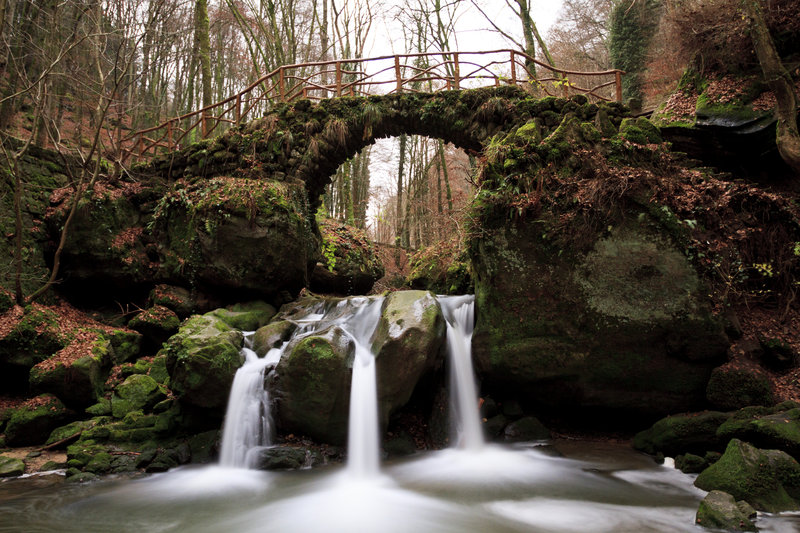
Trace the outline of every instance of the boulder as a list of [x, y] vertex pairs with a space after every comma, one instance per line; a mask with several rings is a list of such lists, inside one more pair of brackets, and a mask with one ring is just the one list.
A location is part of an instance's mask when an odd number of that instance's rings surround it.
[[124, 382], [117, 386], [111, 399], [112, 415], [116, 418], [122, 418], [129, 413], [133, 411], [144, 410], [149, 410], [159, 402], [165, 399], [166, 395], [164, 389], [152, 377], [141, 374], [135, 374], [128, 377]]
[[738, 409], [748, 406], [759, 405], [765, 406], [773, 404], [773, 393], [771, 384], [766, 375], [756, 369], [742, 368], [736, 368], [725, 365], [713, 370], [706, 390], [707, 398], [711, 405], [718, 409], [729, 411]]
[[417, 384], [422, 376], [440, 367], [443, 361], [442, 350], [445, 339], [445, 321], [439, 304], [432, 293], [425, 291], [397, 291], [389, 294], [383, 303], [381, 314], [372, 345], [372, 350], [376, 357], [379, 404], [379, 411], [384, 427], [390, 415], [408, 402]]
[[537, 418], [528, 416], [521, 418], [510, 423], [506, 426], [503, 432], [505, 442], [526, 442], [531, 441], [546, 440], [551, 438], [550, 432]]
[[651, 454], [662, 453], [668, 456], [674, 456], [690, 452], [702, 454], [709, 450], [721, 449], [724, 444], [717, 435], [717, 430], [731, 415], [714, 411], [705, 411], [698, 413], [692, 413], [669, 416], [658, 421], [650, 428], [636, 434], [632, 442], [635, 449]]
[[737, 500], [745, 500], [756, 509], [769, 512], [777, 512], [800, 509], [798, 502], [800, 495], [800, 464], [786, 453], [778, 450], [762, 450], [738, 439], [732, 439], [720, 459], [701, 473], [694, 482], [696, 486], [706, 491], [719, 490], [729, 493]]
[[31, 368], [29, 380], [31, 386], [35, 391], [51, 393], [58, 397], [67, 406], [73, 409], [81, 410], [96, 402], [103, 395], [104, 385], [112, 358], [113, 351], [111, 341], [100, 338], [94, 343], [90, 354], [71, 361], [63, 362], [46, 360]]
[[23, 460], [0, 455], [0, 478], [18, 476], [23, 474], [25, 470], [25, 465]]
[[675, 467], [685, 473], [689, 474], [702, 472], [709, 464], [705, 458], [691, 453], [675, 456]]
[[149, 301], [152, 306], [163, 306], [175, 312], [179, 318], [184, 319], [196, 311], [198, 306], [189, 290], [181, 287], [165, 284], [159, 284], [154, 287], [149, 296]]
[[21, 406], [16, 408], [8, 422], [5, 429], [6, 441], [9, 446], [23, 446], [39, 444], [45, 442], [52, 430], [66, 423], [73, 414], [67, 409], [60, 400], [51, 394], [43, 394], [30, 400]]
[[755, 525], [750, 519], [755, 517], [755, 511], [745, 501], [737, 502], [731, 494], [717, 490], [712, 490], [700, 504], [696, 517], [696, 523], [706, 528], [730, 531], [758, 531]]
[[272, 306], [264, 302], [258, 301], [236, 304], [228, 308], [211, 311], [209, 315], [219, 318], [235, 329], [243, 331], [254, 331], [267, 324], [276, 313], [276, 309]]
[[323, 463], [321, 455], [305, 448], [289, 446], [277, 446], [260, 450], [257, 457], [256, 468], [260, 470], [294, 470], [314, 466]]
[[257, 329], [253, 338], [253, 349], [259, 357], [263, 357], [268, 351], [274, 348], [279, 348], [284, 342], [288, 340], [297, 327], [293, 322], [286, 320], [278, 320]]
[[181, 322], [177, 314], [168, 308], [160, 305], [156, 305], [141, 312], [128, 322], [128, 327], [140, 333], [150, 348], [158, 348], [171, 336], [178, 331]]
[[295, 432], [326, 442], [341, 444], [346, 441], [348, 422], [350, 387], [355, 346], [350, 336], [336, 325], [314, 335], [291, 341], [275, 371], [277, 377], [274, 388], [277, 399], [277, 417], [284, 432]]
[[141, 352], [142, 340], [143, 335], [136, 331], [119, 329], [120, 330], [114, 330], [103, 335], [111, 341], [112, 353], [112, 363], [116, 365], [136, 359]]
[[373, 246], [363, 230], [328, 219], [320, 221], [319, 228], [322, 239], [321, 256], [311, 272], [310, 281], [310, 288], [316, 292], [348, 295], [365, 294], [370, 291], [374, 283], [384, 275], [384, 268]]
[[778, 449], [786, 452], [796, 459], [800, 459], [800, 408], [796, 407], [779, 411], [777, 407], [773, 409], [765, 410], [745, 409], [735, 413], [732, 417], [718, 428], [717, 434], [720, 440], [725, 441], [736, 438], [750, 442], [761, 448]]
[[68, 339], [63, 336], [58, 327], [58, 315], [49, 309], [29, 307], [14, 326], [0, 340], [0, 388], [6, 391], [27, 392], [27, 377], [32, 367], [49, 358], [68, 344]]
[[178, 332], [169, 339], [159, 355], [166, 355], [166, 366], [170, 376], [170, 386], [181, 402], [198, 407], [215, 410], [219, 415], [224, 412], [234, 375], [243, 362], [240, 353], [243, 338], [241, 332], [233, 328], [221, 319], [210, 314], [193, 316], [186, 320]]

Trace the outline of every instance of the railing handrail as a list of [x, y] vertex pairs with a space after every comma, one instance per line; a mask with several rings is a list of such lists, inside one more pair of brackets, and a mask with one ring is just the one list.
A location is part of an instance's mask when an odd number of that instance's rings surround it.
[[[250, 84], [236, 94], [210, 105], [172, 118], [156, 126], [136, 131], [122, 140], [126, 143], [135, 142], [133, 149], [123, 150], [125, 160], [137, 150], [140, 157], [152, 148], [163, 147], [174, 150], [192, 130], [200, 127], [202, 138], [207, 137], [221, 121], [238, 125], [256, 104], [242, 111], [242, 103], [251, 92], [263, 85], [263, 90], [254, 100], [280, 101], [284, 102], [307, 96], [308, 91], [323, 91], [323, 99], [331, 92], [334, 97], [346, 94], [366, 94], [365, 87], [396, 83], [396, 87], [388, 93], [401, 92], [408, 83], [443, 81], [446, 89], [460, 89], [462, 81], [493, 78], [496, 86], [502, 83], [556, 82], [563, 81], [562, 92], [566, 96], [570, 89], [604, 100], [611, 100], [594, 92], [616, 84], [616, 100], [621, 102], [621, 76], [625, 73], [619, 69], [591, 72], [572, 71], [551, 66], [519, 50], [511, 49], [499, 49], [486, 51], [447, 51], [386, 55], [367, 58], [334, 59], [279, 66]], [[570, 83], [568, 76], [584, 76], [595, 77], [614, 75], [614, 79], [591, 88], [581, 88]], [[395, 64], [371, 74], [354, 69], [356, 65], [393, 59]], [[509, 59], [491, 62], [487, 65], [465, 60], [466, 56], [481, 56], [507, 54]], [[407, 64], [404, 60], [433, 56], [442, 60], [434, 65]], [[489, 67], [507, 64], [511, 65], [511, 80], [492, 72]], [[531, 64], [549, 71], [556, 77], [548, 78], [535, 77], [527, 66]], [[287, 71], [330, 66], [334, 69], [324, 69], [307, 74], [286, 76]], [[173, 128], [191, 117], [197, 117], [196, 121], [184, 130], [178, 127], [179, 137], [173, 140]], [[391, 70], [395, 71], [395, 79], [369, 80]], [[334, 74], [334, 84], [328, 78], [318, 83], [311, 81], [311, 77]], [[211, 116], [209, 112], [229, 104], [233, 105], [217, 116]], [[157, 139], [148, 139], [146, 135], [159, 130], [167, 130]], [[477, 67], [464, 77], [460, 75], [461, 66]], [[454, 70], [440, 75], [436, 70], [448, 66]], [[400, 71], [411, 68], [412, 76], [406, 79]], [[343, 81], [342, 76], [361, 76], [361, 79]], [[235, 120], [224, 117], [232, 109], [235, 113]], [[516, 68], [521, 67], [527, 78], [518, 76]], [[287, 87], [287, 80], [295, 80], [300, 83]], [[416, 87], [405, 89], [417, 92], [425, 92]], [[210, 130], [206, 121], [215, 121]], [[145, 146], [145, 138], [150, 143]]]

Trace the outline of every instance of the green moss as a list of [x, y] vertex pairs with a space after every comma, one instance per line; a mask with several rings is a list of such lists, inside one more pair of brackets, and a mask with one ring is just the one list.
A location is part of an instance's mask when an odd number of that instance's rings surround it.
[[15, 409], [6, 426], [5, 433], [8, 445], [13, 446], [22, 446], [42, 443], [47, 439], [51, 431], [65, 422], [70, 414], [58, 398], [49, 394], [44, 394], [37, 397], [32, 404], [25, 404]]
[[718, 449], [721, 443], [717, 435], [717, 429], [730, 418], [728, 414], [712, 411], [707, 411], [701, 413], [669, 416], [656, 422], [652, 427], [635, 435], [633, 441], [634, 448], [652, 454], [661, 453], [672, 456], [689, 452], [704, 453], [708, 450]]
[[18, 476], [23, 474], [25, 469], [25, 463], [20, 459], [0, 455], [0, 478]]
[[143, 409], [150, 409], [157, 403], [166, 397], [164, 390], [154, 379], [146, 375], [136, 374], [129, 377], [121, 384], [116, 389], [111, 401], [112, 407], [112, 413], [115, 418], [121, 418], [125, 417], [132, 412]]

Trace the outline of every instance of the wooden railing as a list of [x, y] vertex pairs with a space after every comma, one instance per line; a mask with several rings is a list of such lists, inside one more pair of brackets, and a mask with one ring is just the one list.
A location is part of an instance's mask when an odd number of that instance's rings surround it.
[[123, 158], [153, 156], [160, 149], [170, 151], [238, 124], [250, 117], [263, 116], [275, 103], [288, 102], [301, 98], [319, 100], [332, 97], [467, 89], [486, 86], [520, 85], [540, 95], [565, 96], [584, 94], [591, 99], [609, 101], [622, 99], [621, 71], [577, 72], [554, 68], [516, 50], [496, 50], [480, 52], [445, 52], [408, 54], [356, 59], [323, 61], [282, 66], [263, 76], [237, 94], [212, 105], [171, 119], [157, 126], [135, 132], [126, 139]]

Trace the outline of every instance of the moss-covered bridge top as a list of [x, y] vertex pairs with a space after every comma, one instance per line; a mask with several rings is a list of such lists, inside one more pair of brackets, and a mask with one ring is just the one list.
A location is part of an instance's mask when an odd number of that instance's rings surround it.
[[566, 117], [573, 116], [581, 122], [597, 121], [598, 114], [619, 124], [624, 106], [617, 103], [592, 103], [584, 96], [535, 98], [517, 86], [430, 93], [407, 93], [359, 97], [342, 97], [323, 100], [317, 103], [304, 99], [278, 105], [268, 115], [233, 128], [218, 137], [198, 142], [186, 148], [157, 156], [148, 165], [148, 170], [171, 179], [228, 175], [283, 180], [301, 180], [305, 185], [313, 205], [339, 166], [377, 138], [416, 134], [442, 139], [472, 153], [483, 152], [495, 135], [527, 125], [524, 129], [531, 138], [540, 140], [553, 134]]
[[583, 94], [593, 101], [622, 101], [622, 71], [578, 72], [556, 68], [516, 50], [494, 50], [475, 52], [436, 52], [326, 61], [281, 66], [257, 80], [239, 93], [214, 104], [169, 120], [157, 126], [135, 132], [126, 139], [124, 157], [146, 158], [162, 150], [173, 151], [196, 140], [219, 134], [229, 127], [238, 125], [254, 117], [266, 115], [276, 105], [302, 99], [315, 101], [342, 96], [368, 96], [376, 94], [426, 93], [492, 86], [521, 86], [539, 95], [568, 97], [575, 94]]

